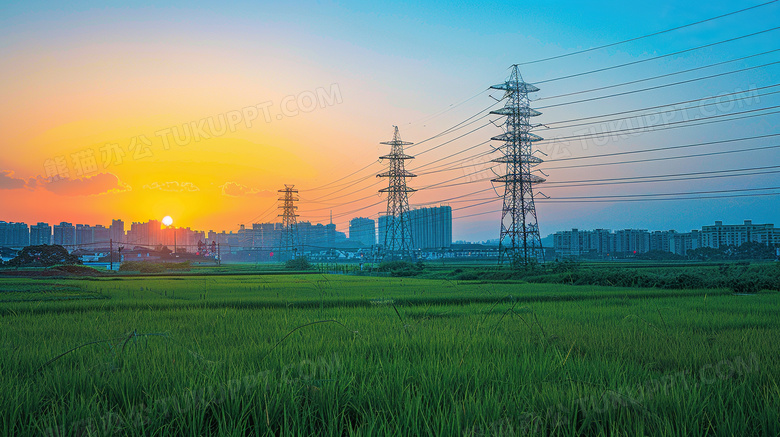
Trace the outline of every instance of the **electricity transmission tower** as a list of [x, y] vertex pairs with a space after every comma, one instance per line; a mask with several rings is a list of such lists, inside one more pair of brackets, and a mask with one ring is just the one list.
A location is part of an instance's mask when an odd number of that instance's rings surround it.
[[285, 185], [285, 188], [277, 191], [285, 195], [277, 200], [284, 202], [279, 207], [283, 212], [278, 216], [282, 218], [282, 226], [280, 238], [280, 260], [285, 260], [294, 259], [298, 248], [297, 223], [295, 212], [297, 208], [294, 203], [300, 199], [297, 196], [298, 190], [293, 189], [294, 185]]
[[505, 173], [492, 181], [504, 185], [503, 203], [499, 244], [499, 263], [503, 263], [508, 259], [513, 266], [543, 261], [543, 252], [534, 202], [534, 184], [543, 183], [545, 179], [532, 173], [532, 168], [541, 163], [541, 159], [532, 155], [532, 143], [543, 139], [529, 131], [538, 126], [530, 124], [530, 118], [542, 114], [530, 107], [528, 93], [539, 91], [536, 86], [523, 82], [517, 65], [513, 65], [511, 74], [507, 81], [490, 87], [490, 88], [504, 91], [505, 106], [490, 113], [507, 117], [503, 125], [504, 133], [491, 139], [505, 142], [496, 149], [504, 155], [491, 161], [505, 165]]
[[402, 258], [400, 259], [411, 257], [412, 239], [409, 213], [408, 193], [417, 191], [407, 186], [406, 179], [417, 176], [404, 169], [404, 161], [415, 157], [404, 154], [403, 147], [414, 143], [402, 141], [398, 131], [398, 127], [394, 126], [393, 140], [379, 143], [392, 146], [389, 154], [379, 157], [389, 161], [388, 171], [378, 174], [377, 177], [385, 177], [389, 179], [388, 188], [382, 188], [379, 192], [388, 193], [387, 204], [387, 209], [385, 217], [384, 242], [384, 259]]

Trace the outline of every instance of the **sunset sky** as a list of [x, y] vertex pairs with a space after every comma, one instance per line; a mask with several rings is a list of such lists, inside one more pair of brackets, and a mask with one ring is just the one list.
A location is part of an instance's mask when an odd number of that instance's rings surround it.
[[[130, 222], [173, 216], [175, 225], [204, 230], [236, 230], [239, 224], [276, 220], [276, 191], [291, 183], [300, 191], [300, 220], [328, 222], [331, 209], [338, 230], [346, 232], [348, 219], [382, 212], [381, 181], [372, 176], [384, 169], [377, 161], [397, 124], [403, 139], [415, 143], [435, 137], [407, 150], [416, 157], [407, 167], [420, 175], [409, 182], [412, 187], [461, 184], [420, 190], [409, 199], [413, 205], [448, 203], [454, 208], [454, 239], [481, 240], [498, 237], [500, 200], [490, 189], [490, 155], [467, 158], [490, 150], [488, 140], [502, 131], [496, 126], [478, 127], [502, 120], [483, 111], [503, 96], [487, 87], [506, 80], [510, 66], [642, 36], [757, 5], [763, 1], [737, 2], [564, 2], [540, 3], [480, 2], [470, 3], [412, 2], [385, 4], [362, 2], [167, 2], [102, 3], [86, 1], [65, 4], [31, 1], [5, 5], [0, 12], [0, 122], [0, 221], [107, 224], [115, 217]], [[566, 228], [636, 228], [687, 231], [718, 220], [780, 223], [780, 163], [779, 132], [780, 68], [780, 4], [774, 3], [713, 21], [582, 54], [519, 66], [525, 80], [540, 87], [531, 106], [541, 108], [538, 148], [549, 156], [540, 168], [547, 175], [537, 207], [542, 236]], [[577, 186], [570, 181], [681, 174], [699, 177], [664, 182]], [[702, 193], [682, 197], [770, 194], [761, 196], [661, 201], [614, 201], [606, 195]], [[641, 120], [666, 129], [599, 140], [580, 138], [587, 133], [626, 129]], [[564, 159], [735, 139], [739, 141], [663, 151], [560, 161]], [[594, 116], [666, 105], [698, 99], [682, 112], [666, 107], [602, 119], [575, 120]], [[550, 80], [708, 45], [714, 45], [632, 65], [560, 80]], [[571, 102], [712, 76], [717, 77], [577, 103]], [[645, 79], [649, 80], [585, 93], [557, 96]], [[438, 134], [466, 120], [476, 121], [444, 135]], [[592, 164], [629, 160], [645, 162], [583, 167]], [[701, 178], [701, 172], [723, 171], [718, 178]], [[591, 197], [599, 202], [571, 202], [571, 197]], [[708, 154], [747, 148], [764, 148], [738, 153]], [[677, 160], [669, 157], [706, 154]]]

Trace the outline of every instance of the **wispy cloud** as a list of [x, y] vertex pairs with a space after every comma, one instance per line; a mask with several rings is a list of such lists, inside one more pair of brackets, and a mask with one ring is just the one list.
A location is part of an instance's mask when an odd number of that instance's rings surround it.
[[165, 191], [168, 192], [191, 192], [200, 191], [197, 186], [190, 182], [169, 181], [167, 182], [154, 182], [150, 184], [142, 186], [144, 189]]
[[0, 170], [0, 190], [5, 189], [17, 189], [24, 188], [27, 184], [25, 180], [23, 179], [13, 177], [14, 172], [10, 170]]
[[100, 173], [93, 176], [73, 179], [67, 178], [61, 178], [56, 180], [45, 178], [40, 176], [27, 182], [28, 188], [36, 188], [40, 187], [58, 195], [67, 196], [85, 196], [128, 191], [132, 189], [129, 185], [123, 182], [115, 175], [111, 173]]
[[276, 195], [275, 191], [265, 190], [258, 190], [236, 182], [227, 182], [221, 186], [223, 195], [233, 197], [249, 196], [266, 197], [272, 197]]

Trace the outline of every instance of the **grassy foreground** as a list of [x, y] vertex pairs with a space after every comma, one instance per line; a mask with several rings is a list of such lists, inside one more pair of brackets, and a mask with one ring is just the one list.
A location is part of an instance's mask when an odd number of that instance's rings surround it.
[[767, 291], [745, 296], [723, 289], [667, 290], [515, 283], [488, 284], [463, 281], [312, 275], [260, 276], [46, 279], [2, 279], [0, 288], [0, 431], [4, 435], [432, 435], [780, 435], [780, 318], [780, 293]]

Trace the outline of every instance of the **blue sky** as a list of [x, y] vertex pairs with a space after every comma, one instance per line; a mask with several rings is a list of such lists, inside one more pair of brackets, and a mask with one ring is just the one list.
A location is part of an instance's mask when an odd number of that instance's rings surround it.
[[[266, 127], [237, 133], [237, 139], [271, 143], [302, 158], [309, 171], [290, 170], [288, 179], [301, 187], [301, 198], [307, 200], [306, 186], [319, 186], [367, 165], [385, 150], [376, 143], [390, 139], [392, 125], [400, 126], [403, 139], [414, 142], [433, 136], [494, 102], [487, 92], [435, 117], [430, 117], [507, 78], [509, 65], [567, 53], [651, 33], [756, 5], [761, 2], [656, 3], [604, 2], [550, 2], [543, 4], [492, 2], [423, 2], [393, 3], [349, 2], [234, 3], [217, 5], [209, 2], [134, 2], [132, 6], [91, 2], [67, 3], [27, 2], [6, 5], [0, 13], [0, 58], [5, 61], [3, 94], [10, 96], [0, 107], [9, 148], [22, 151], [0, 157], [0, 169], [26, 177], [36, 177], [34, 166], [48, 155], [32, 146], [39, 137], [75, 123], [95, 122], [89, 126], [124, 124], [144, 131], [147, 116], [172, 124], [337, 83], [344, 103]], [[569, 228], [639, 228], [688, 230], [720, 219], [726, 222], [778, 222], [777, 196], [730, 199], [579, 204], [539, 202], [537, 207], [542, 234]], [[722, 19], [598, 51], [520, 67], [524, 78], [531, 83], [661, 55], [772, 28], [780, 21], [780, 6], [776, 3]], [[778, 132], [778, 114], [648, 133], [601, 144], [552, 140], [576, 134], [580, 128], [540, 130], [536, 133], [550, 140], [538, 146], [554, 158], [645, 149]], [[777, 83], [780, 67], [774, 65], [716, 78], [619, 97], [546, 109], [536, 120], [543, 124], [724, 94]], [[779, 30], [630, 67], [541, 84], [536, 99], [671, 73], [776, 49]], [[780, 164], [776, 150], [600, 167], [545, 170], [549, 185], [562, 181], [734, 169]], [[538, 189], [550, 197], [686, 192], [780, 186], [778, 173], [755, 176], [645, 184], [560, 188]], [[780, 60], [777, 52], [701, 70], [575, 97], [588, 98], [746, 68]], [[244, 203], [228, 204], [224, 213], [191, 215], [193, 228], [228, 228], [269, 205]], [[494, 239], [498, 231], [497, 213], [455, 220], [455, 239]], [[487, 128], [418, 158], [412, 168], [486, 140], [500, 130]], [[420, 204], [465, 194], [490, 185], [473, 184], [446, 190], [416, 193], [410, 202]], [[780, 105], [777, 95], [767, 95], [717, 109], [719, 114]], [[640, 157], [659, 157], [773, 144], [772, 138]], [[351, 210], [374, 201], [339, 206], [335, 200], [328, 205], [345, 223]], [[141, 164], [115, 170], [120, 179], [129, 180], [149, 170]], [[428, 185], [456, 176], [457, 172], [418, 177], [411, 184]], [[575, 96], [536, 101], [535, 106], [571, 102]], [[495, 204], [463, 210], [454, 217], [496, 209]], [[258, 190], [270, 190], [288, 181], [282, 181], [254, 184]], [[45, 103], [79, 107], [63, 115]], [[369, 206], [353, 215], [373, 215], [382, 208]], [[193, 157], [182, 152], [169, 160], [183, 163]], [[302, 203], [302, 216], [322, 205]], [[85, 197], [79, 211], [101, 202]], [[13, 218], [31, 220], [23, 211], [12, 211]], [[88, 104], [77, 101], [77, 95], [89, 95]], [[241, 182], [251, 186], [251, 171]], [[692, 109], [688, 116], [701, 115], [701, 109]], [[184, 180], [185, 175], [171, 175], [170, 179]]]

